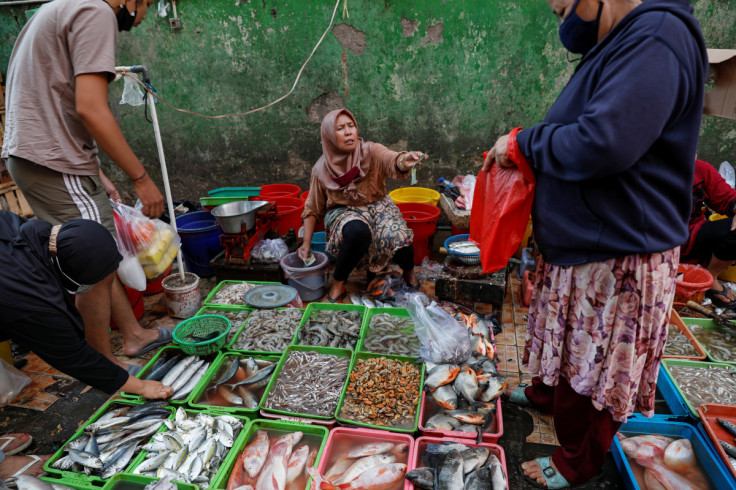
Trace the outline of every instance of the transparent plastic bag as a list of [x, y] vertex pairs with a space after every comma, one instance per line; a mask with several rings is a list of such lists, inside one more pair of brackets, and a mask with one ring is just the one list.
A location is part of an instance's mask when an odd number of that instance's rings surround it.
[[413, 295], [409, 298], [407, 309], [415, 324], [415, 333], [422, 343], [420, 350], [420, 356], [427, 361], [438, 363], [461, 364], [471, 355], [471, 347], [467, 328], [458, 323], [452, 316], [433, 302], [426, 308], [422, 302], [420, 295]]
[[731, 164], [727, 161], [725, 161], [720, 164], [719, 169], [720, 174], [729, 185], [732, 188], [736, 188], [736, 173]]
[[470, 211], [472, 208], [473, 199], [476, 182], [476, 177], [473, 175], [466, 175], [462, 181], [462, 188], [463, 192], [465, 209]]
[[276, 239], [265, 239], [261, 240], [255, 244], [251, 252], [251, 256], [256, 262], [263, 263], [277, 263], [285, 256], [289, 253], [288, 247], [283, 239], [278, 238]]
[[0, 406], [4, 406], [10, 403], [20, 392], [23, 388], [31, 382], [31, 379], [13, 366], [1, 359], [0, 360]]
[[132, 76], [138, 78], [136, 74], [127, 74], [130, 76], [124, 76], [124, 87], [121, 99], [119, 103], [121, 105], [128, 104], [132, 106], [139, 106], [145, 104], [145, 96], [139, 84], [130, 77]]
[[376, 299], [383, 302], [390, 301], [395, 301], [398, 294], [405, 287], [405, 283], [403, 279], [399, 274], [393, 273], [388, 273], [375, 277], [367, 287], [366, 295], [370, 298], [375, 300]]

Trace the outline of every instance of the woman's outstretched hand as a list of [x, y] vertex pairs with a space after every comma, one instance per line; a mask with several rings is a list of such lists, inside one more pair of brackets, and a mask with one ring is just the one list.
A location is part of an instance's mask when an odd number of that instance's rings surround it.
[[514, 166], [514, 163], [508, 159], [508, 141], [509, 135], [507, 134], [500, 137], [488, 153], [483, 163], [482, 170], [487, 171], [489, 170], [494, 161], [501, 167], [510, 167]]
[[424, 153], [420, 151], [411, 151], [406, 154], [404, 162], [405, 169], [408, 171], [416, 166], [417, 167], [421, 165], [421, 163], [429, 156]]

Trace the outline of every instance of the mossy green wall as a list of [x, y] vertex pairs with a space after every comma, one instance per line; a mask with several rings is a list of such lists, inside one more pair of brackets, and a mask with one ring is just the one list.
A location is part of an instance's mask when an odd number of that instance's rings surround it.
[[[294, 93], [280, 103], [256, 114], [212, 120], [179, 113], [162, 104], [157, 105], [174, 197], [196, 199], [208, 189], [225, 186], [259, 185], [274, 182], [294, 182], [306, 188], [311, 166], [320, 155], [319, 122], [326, 111], [345, 106], [355, 113], [363, 137], [397, 149], [422, 149], [432, 156], [418, 175], [421, 184], [432, 187], [437, 177], [476, 171], [481, 152], [490, 147], [497, 137], [514, 127], [528, 125], [540, 120], [573, 71], [557, 38], [557, 23], [544, 0], [347, 0], [349, 17], [343, 18], [341, 0], [334, 25], [303, 72]], [[332, 0], [178, 0], [177, 5], [182, 28], [174, 30], [152, 10], [142, 26], [119, 36], [118, 64], [146, 64], [160, 96], [173, 105], [210, 115], [248, 111], [276, 99], [290, 90], [297, 72], [326, 28], [335, 5]], [[112, 84], [110, 102], [132, 147], [150, 170], [158, 165], [153, 131], [144, 118], [142, 107], [118, 106], [123, 83]], [[736, 48], [736, 0], [697, 0], [694, 5], [710, 47]], [[716, 163], [726, 159], [736, 163], [736, 122], [707, 116], [704, 120], [700, 156]], [[22, 7], [0, 7], [0, 72], [5, 73], [12, 46], [25, 18]], [[132, 189], [123, 175], [106, 161], [105, 168], [125, 192]]]

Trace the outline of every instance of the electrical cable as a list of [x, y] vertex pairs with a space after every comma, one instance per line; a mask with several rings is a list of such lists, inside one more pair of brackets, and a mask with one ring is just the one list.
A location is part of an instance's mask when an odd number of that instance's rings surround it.
[[[315, 46], [309, 56], [300, 69], [292, 87], [286, 94], [266, 105], [243, 113], [235, 113], [212, 116], [202, 114], [189, 110], [178, 108], [169, 103], [156, 94], [152, 86], [146, 84], [127, 71], [121, 74], [131, 78], [142, 86], [146, 92], [148, 92], [167, 106], [179, 112], [193, 115], [209, 119], [219, 119], [229, 117], [248, 115], [265, 109], [274, 105], [280, 102], [292, 94], [298, 83], [304, 69], [309, 62], [331, 28], [333, 24], [336, 13], [341, 0], [337, 0], [334, 8], [330, 22], [328, 26]], [[345, 0], [345, 10], [347, 7], [347, 0]]]

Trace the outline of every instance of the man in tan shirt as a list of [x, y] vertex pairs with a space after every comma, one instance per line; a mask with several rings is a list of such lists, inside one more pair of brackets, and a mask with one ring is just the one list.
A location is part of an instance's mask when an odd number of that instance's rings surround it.
[[[15, 44], [8, 68], [6, 99], [7, 114], [5, 140], [1, 154], [11, 175], [23, 192], [38, 218], [60, 225], [74, 218], [90, 219], [101, 223], [114, 235], [114, 221], [108, 197], [117, 197], [116, 189], [100, 170], [98, 146], [133, 180], [135, 191], [143, 205], [143, 213], [153, 219], [163, 213], [163, 196], [127, 143], [108, 105], [108, 84], [115, 76], [115, 50], [118, 30], [127, 30], [140, 24], [153, 0], [56, 0], [42, 6], [23, 28]], [[171, 329], [144, 329], [137, 322], [120, 281], [116, 277], [105, 285], [101, 283], [75, 298], [76, 305], [82, 315], [87, 342], [107, 357], [125, 367], [111, 352], [108, 328], [111, 315], [123, 336], [123, 353], [130, 356], [139, 355], [153, 347], [167, 343], [171, 340]]]

